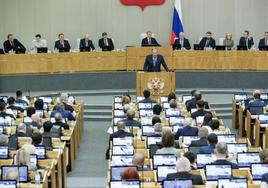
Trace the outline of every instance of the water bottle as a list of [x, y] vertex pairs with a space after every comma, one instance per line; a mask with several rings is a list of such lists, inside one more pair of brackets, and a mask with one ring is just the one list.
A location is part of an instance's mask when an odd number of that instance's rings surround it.
[[41, 176], [39, 171], [37, 169], [35, 172], [35, 183], [36, 187], [39, 187], [37, 186], [41, 184]]

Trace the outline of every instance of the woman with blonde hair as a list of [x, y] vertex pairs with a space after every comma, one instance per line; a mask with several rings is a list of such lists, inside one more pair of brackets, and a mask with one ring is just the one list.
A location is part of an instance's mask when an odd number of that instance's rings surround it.
[[234, 47], [234, 42], [232, 38], [232, 34], [231, 33], [227, 33], [223, 42], [223, 44], [226, 48], [228, 50], [232, 50]]

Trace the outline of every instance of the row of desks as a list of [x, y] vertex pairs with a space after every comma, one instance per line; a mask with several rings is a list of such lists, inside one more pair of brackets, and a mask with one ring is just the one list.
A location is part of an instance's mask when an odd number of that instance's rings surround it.
[[[144, 61], [146, 56], [151, 53], [151, 47], [130, 47], [122, 52], [83, 52], [39, 54], [2, 55], [0, 57], [0, 75], [13, 74], [27, 74], [50, 73], [83, 72], [114, 71], [135, 71], [143, 69]], [[173, 51], [171, 47], [158, 47], [159, 53], [163, 55], [169, 68], [173, 70], [220, 70], [227, 71], [225, 70], [248, 71], [268, 71], [268, 53], [261, 51], [180, 51]]]

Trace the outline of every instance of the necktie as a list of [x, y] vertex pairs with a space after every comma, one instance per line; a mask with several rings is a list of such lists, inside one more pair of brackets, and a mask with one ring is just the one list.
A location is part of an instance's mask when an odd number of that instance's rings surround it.
[[156, 66], [156, 64], [157, 60], [154, 56], [153, 60], [153, 64], [155, 68]]

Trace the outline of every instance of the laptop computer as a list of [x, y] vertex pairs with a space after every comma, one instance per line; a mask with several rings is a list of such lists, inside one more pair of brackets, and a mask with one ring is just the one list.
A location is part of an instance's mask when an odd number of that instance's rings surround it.
[[46, 47], [40, 47], [38, 48], [37, 49], [37, 53], [47, 53], [48, 52], [48, 48]]
[[15, 53], [18, 54], [25, 54], [26, 50], [25, 48], [19, 48], [15, 50]]
[[260, 163], [255, 163], [251, 164], [251, 172], [253, 180], [260, 180], [262, 179], [262, 175], [268, 172], [268, 164]]
[[219, 51], [225, 51], [226, 50], [226, 46], [222, 45], [216, 45], [216, 50]]
[[247, 51], [248, 49], [248, 47], [246, 46], [241, 46], [237, 45], [237, 50], [242, 51]]
[[261, 162], [259, 157], [259, 153], [257, 152], [246, 152], [242, 153], [237, 153], [237, 162], [239, 167], [244, 168], [242, 167], [246, 168], [249, 168], [252, 163], [259, 163]]
[[218, 179], [218, 187], [221, 188], [237, 187], [242, 188], [246, 188], [248, 187], [248, 183], [247, 178], [232, 178], [228, 179], [229, 178], [225, 179]]
[[163, 188], [171, 188], [175, 187], [176, 188], [178, 187], [183, 188], [187, 188], [192, 187], [193, 183], [192, 184], [192, 180], [182, 179], [184, 180], [180, 180], [174, 179], [176, 180], [164, 180], [163, 183]]
[[194, 50], [204, 50], [204, 48], [198, 44], [194, 44]]
[[19, 176], [19, 182], [24, 183], [28, 182], [28, 166], [24, 165], [19, 166], [15, 165], [4, 165], [1, 167], [2, 175], [2, 179], [6, 179], [7, 172], [12, 169], [13, 170], [17, 171]]
[[17, 181], [15, 180], [0, 180], [0, 188], [17, 188]]
[[124, 170], [129, 167], [131, 167], [136, 168], [137, 171], [137, 168], [136, 166], [129, 165], [131, 166], [112, 166], [110, 170], [111, 175], [110, 176], [111, 180], [121, 180], [121, 175]]
[[215, 165], [209, 164], [205, 166], [205, 168], [207, 180], [218, 180], [220, 178], [231, 178], [232, 174], [232, 172], [231, 165]]
[[167, 175], [171, 173], [175, 173], [177, 172], [176, 167], [176, 165], [159, 165], [161, 166], [157, 166], [157, 181], [160, 182], [161, 182], [166, 179]]
[[176, 165], [176, 162], [177, 160], [175, 155], [167, 154], [155, 154], [153, 157], [153, 168], [156, 169], [157, 169], [157, 166], [164, 165]]
[[121, 180], [117, 181], [113, 180], [114, 181], [110, 181], [110, 188], [140, 188], [141, 186], [141, 182], [138, 180]]
[[0, 159], [8, 159], [8, 155], [9, 151], [8, 146], [0, 146]]

